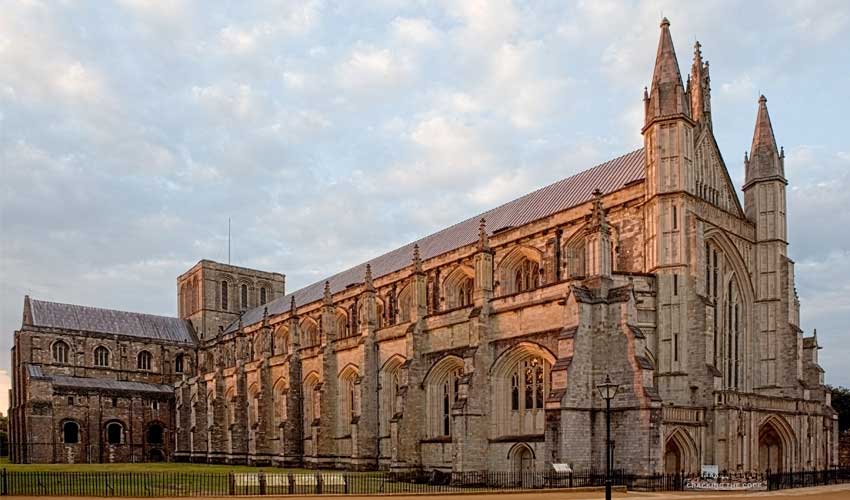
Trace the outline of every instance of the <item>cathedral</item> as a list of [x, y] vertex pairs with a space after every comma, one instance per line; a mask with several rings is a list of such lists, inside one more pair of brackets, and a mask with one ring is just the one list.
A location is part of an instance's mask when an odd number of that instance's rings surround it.
[[26, 463], [164, 460], [366, 470], [539, 471], [564, 463], [578, 470], [605, 467], [605, 403], [596, 387], [608, 377], [619, 388], [611, 403], [613, 466], [635, 473], [696, 472], [705, 464], [730, 472], [820, 470], [837, 464], [837, 421], [819, 364], [817, 336], [803, 336], [792, 260], [787, 256], [785, 152], [777, 146], [765, 97], [758, 98], [751, 149], [744, 157], [743, 206], [713, 135], [709, 66], [696, 43], [687, 81], [682, 80], [667, 21], [663, 19], [651, 83], [644, 93], [643, 147], [596, 166], [289, 294], [283, 275], [202, 260], [177, 279], [178, 317], [171, 318], [25, 299], [22, 326], [14, 336], [11, 417], [12, 461]]

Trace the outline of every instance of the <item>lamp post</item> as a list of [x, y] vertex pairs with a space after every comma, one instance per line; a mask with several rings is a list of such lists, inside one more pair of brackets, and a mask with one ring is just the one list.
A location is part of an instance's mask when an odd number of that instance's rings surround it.
[[611, 466], [612, 462], [610, 427], [610, 417], [611, 401], [615, 396], [620, 386], [610, 381], [610, 376], [606, 374], [605, 382], [596, 385], [600, 395], [606, 402], [606, 467], [605, 496], [606, 500], [611, 500], [612, 496]]

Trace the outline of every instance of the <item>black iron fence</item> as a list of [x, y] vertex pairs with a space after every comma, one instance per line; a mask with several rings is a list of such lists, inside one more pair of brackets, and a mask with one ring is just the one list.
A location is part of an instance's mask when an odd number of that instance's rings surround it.
[[768, 490], [779, 490], [784, 489], [850, 483], [850, 468], [833, 468], [833, 469], [817, 471], [797, 471], [777, 473], [767, 473]]
[[[99, 472], [11, 471], [3, 469], [0, 475], [0, 494], [21, 496], [188, 497], [294, 494], [298, 495], [335, 494], [367, 495], [381, 493], [427, 494], [591, 487], [605, 486], [605, 474], [597, 471], [566, 473], [465, 472], [455, 473], [418, 471], [401, 473], [381, 472], [354, 473], [330, 471], [302, 472], [281, 472], [271, 471], [219, 473], [181, 472]], [[732, 478], [725, 476], [716, 480], [702, 480], [700, 484], [722, 481], [739, 484], [749, 481], [762, 483], [766, 481], [769, 490], [843, 483], [850, 483], [850, 469], [834, 469], [826, 471], [783, 473]], [[639, 475], [617, 470], [612, 473], [612, 484], [636, 491], [679, 491], [691, 488], [699, 478], [682, 474]]]

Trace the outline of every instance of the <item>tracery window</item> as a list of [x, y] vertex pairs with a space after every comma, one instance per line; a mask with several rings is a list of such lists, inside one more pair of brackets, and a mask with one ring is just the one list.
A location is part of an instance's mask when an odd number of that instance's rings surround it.
[[301, 330], [302, 334], [301, 337], [302, 346], [306, 347], [319, 345], [320, 341], [318, 327], [316, 322], [308, 318], [301, 322]]
[[246, 284], [242, 284], [240, 288], [241, 296], [241, 309], [244, 309], [243, 310], [248, 308], [248, 287]]
[[68, 344], [61, 340], [54, 343], [52, 347], [52, 353], [54, 361], [58, 363], [66, 364], [68, 363], [69, 355], [70, 348]]
[[289, 335], [289, 331], [286, 325], [281, 325], [275, 330], [274, 337], [274, 353], [275, 355], [288, 353]]
[[501, 286], [501, 294], [507, 294], [518, 293], [535, 289], [540, 285], [540, 256], [537, 250], [525, 247], [517, 247], [504, 258], [499, 267], [500, 280]]
[[452, 418], [451, 413], [454, 403], [458, 400], [460, 381], [463, 374], [463, 363], [458, 357], [447, 357], [436, 364], [429, 373], [426, 384], [427, 389], [429, 437], [444, 437], [452, 435]]
[[303, 386], [303, 407], [302, 409], [304, 422], [303, 426], [305, 437], [310, 435], [310, 430], [315, 419], [319, 417], [319, 396], [317, 388], [318, 381], [318, 377], [314, 372], [305, 379]]
[[152, 356], [150, 352], [146, 351], [140, 351], [137, 357], [137, 368], [140, 370], [150, 371], [152, 368]]
[[100, 346], [95, 349], [94, 354], [94, 362], [95, 366], [104, 367], [109, 367], [109, 352], [107, 348], [103, 346]]
[[473, 270], [465, 266], [459, 266], [448, 275], [444, 281], [443, 292], [446, 302], [446, 307], [449, 309], [464, 307], [472, 304], [474, 283]]
[[493, 387], [494, 393], [492, 414], [496, 416], [496, 435], [516, 435], [539, 434], [543, 432], [545, 398], [549, 391], [551, 360], [545, 358], [540, 347], [520, 346], [504, 355], [493, 369]]

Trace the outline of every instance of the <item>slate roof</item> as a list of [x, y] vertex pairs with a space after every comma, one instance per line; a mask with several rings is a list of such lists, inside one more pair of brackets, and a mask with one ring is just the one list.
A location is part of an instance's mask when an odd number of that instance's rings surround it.
[[[422, 261], [441, 255], [477, 241], [480, 219], [485, 218], [489, 234], [513, 227], [519, 227], [591, 200], [593, 190], [598, 188], [604, 193], [610, 193], [621, 189], [630, 183], [645, 179], [644, 160], [644, 150], [641, 148], [539, 189], [512, 201], [413, 242], [279, 298], [265, 305], [247, 311], [241, 320], [244, 326], [262, 321], [264, 307], [268, 307], [269, 316], [279, 314], [289, 309], [291, 298], [295, 296], [296, 306], [302, 306], [323, 298], [324, 281], [329, 281], [332, 294], [344, 290], [348, 285], [362, 283], [367, 263], [371, 265], [373, 277], [377, 278], [397, 271], [411, 264], [414, 243], [418, 244]], [[238, 322], [234, 322], [225, 330], [229, 332], [237, 329]]]
[[195, 339], [187, 322], [177, 318], [75, 305], [30, 299], [30, 309], [34, 326], [56, 328], [68, 330], [123, 335], [139, 338], [195, 344]]
[[49, 376], [44, 374], [40, 365], [28, 364], [27, 370], [30, 377], [35, 379], [51, 381], [55, 387], [69, 388], [74, 389], [91, 389], [109, 391], [115, 391], [136, 392], [160, 394], [173, 394], [174, 388], [168, 385], [131, 381], [121, 381], [106, 379], [83, 377], [76, 377], [60, 375]]

